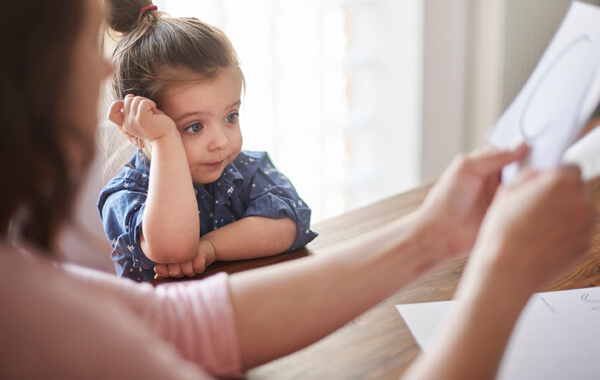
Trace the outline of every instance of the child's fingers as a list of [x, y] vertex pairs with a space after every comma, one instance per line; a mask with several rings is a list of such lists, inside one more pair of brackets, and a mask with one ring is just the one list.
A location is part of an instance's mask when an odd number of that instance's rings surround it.
[[133, 120], [137, 115], [137, 106], [140, 101], [141, 97], [130, 95], [129, 95], [124, 98], [124, 105], [123, 110], [125, 117], [126, 121], [127, 119], [130, 124]]
[[168, 264], [168, 268], [169, 276], [172, 277], [176, 278], [180, 278], [184, 277], [184, 275], [181, 269], [181, 268], [180, 264]]
[[206, 261], [204, 257], [200, 257], [200, 255], [198, 255], [192, 262], [195, 273], [199, 274], [204, 272], [206, 268]]
[[131, 112], [131, 106], [135, 98], [136, 97], [132, 95], [128, 95], [123, 99], [124, 104], [123, 108], [124, 112], [129, 113]]
[[138, 114], [143, 114], [147, 112], [149, 112], [153, 113], [156, 108], [156, 106], [154, 102], [146, 98], [141, 98], [140, 101], [137, 106], [137, 110]]
[[139, 104], [141, 103], [144, 98], [139, 96], [135, 96], [131, 101], [130, 106], [130, 112], [134, 115], [139, 115]]
[[118, 125], [123, 125], [124, 121], [124, 115], [122, 111], [124, 105], [124, 101], [120, 100], [118, 101], [113, 102], [109, 108], [108, 114], [107, 116], [110, 121]]
[[180, 264], [181, 269], [184, 274], [188, 277], [193, 277], [197, 274], [194, 270], [194, 268], [191, 261], [190, 261]]
[[159, 264], [160, 265], [155, 265], [154, 270], [157, 275], [157, 276], [166, 278], [169, 277], [169, 273], [167, 265]]

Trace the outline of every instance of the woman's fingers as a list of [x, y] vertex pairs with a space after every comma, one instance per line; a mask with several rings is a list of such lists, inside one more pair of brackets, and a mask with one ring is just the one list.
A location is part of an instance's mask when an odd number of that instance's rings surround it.
[[529, 151], [529, 147], [523, 143], [513, 150], [500, 151], [492, 147], [486, 147], [476, 151], [467, 156], [467, 159], [471, 161], [471, 165], [474, 172], [481, 175], [497, 172], [509, 163], [523, 159]]

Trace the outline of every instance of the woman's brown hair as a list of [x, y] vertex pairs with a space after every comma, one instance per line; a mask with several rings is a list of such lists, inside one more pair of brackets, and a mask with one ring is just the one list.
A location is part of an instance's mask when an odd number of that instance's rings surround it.
[[88, 137], [79, 136], [78, 127], [67, 123], [64, 100], [69, 82], [70, 63], [76, 38], [82, 27], [86, 3], [80, 0], [65, 0], [57, 2], [32, 2], [11, 0], [2, 4], [2, 11], [6, 16], [0, 24], [0, 42], [3, 52], [0, 57], [0, 168], [3, 182], [0, 192], [0, 232], [5, 239], [13, 228], [24, 240], [40, 247], [46, 252], [51, 251], [57, 231], [69, 216], [78, 184], [69, 164], [64, 141], [75, 138], [88, 154], [84, 161], [89, 162], [93, 154], [93, 141]]

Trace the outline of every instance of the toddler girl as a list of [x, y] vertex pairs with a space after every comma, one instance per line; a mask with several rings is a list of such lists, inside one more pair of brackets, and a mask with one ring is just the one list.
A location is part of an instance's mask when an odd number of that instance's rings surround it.
[[108, 117], [139, 150], [101, 192], [98, 206], [106, 233], [112, 245], [112, 255], [118, 274], [141, 282], [155, 278], [155, 272], [176, 277], [196, 275], [216, 260], [237, 260], [271, 255], [300, 248], [317, 236], [310, 228], [310, 210], [298, 195], [290, 181], [274, 167], [266, 153], [241, 151], [242, 139], [238, 117], [244, 80], [235, 51], [227, 37], [219, 30], [193, 18], [167, 18], [146, 0], [113, 1], [109, 26], [123, 35], [114, 52], [115, 72], [112, 84], [118, 100], [111, 105]]

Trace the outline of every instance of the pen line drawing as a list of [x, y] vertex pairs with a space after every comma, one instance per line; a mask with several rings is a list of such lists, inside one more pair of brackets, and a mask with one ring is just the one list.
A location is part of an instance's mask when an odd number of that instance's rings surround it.
[[[590, 294], [586, 293], [582, 295], [581, 300], [585, 302], [592, 303], [600, 303], [600, 300], [595, 300], [589, 299], [589, 295]], [[600, 311], [600, 307], [593, 307], [592, 310], [595, 311]]]
[[553, 313], [556, 314], [556, 312], [543, 297], [540, 297], [540, 298]]
[[519, 125], [519, 130], [523, 138], [529, 143], [534, 141], [551, 129], [552, 125], [550, 122], [546, 122], [540, 128], [539, 126], [531, 131], [526, 125], [525, 119], [540, 87], [544, 84], [547, 77], [551, 75], [561, 61], [572, 51], [582, 43], [590, 43], [591, 39], [589, 35], [585, 34], [576, 38], [563, 49], [561, 53], [557, 56], [549, 67], [545, 71], [542, 76], [538, 79], [525, 104], [521, 113]]

